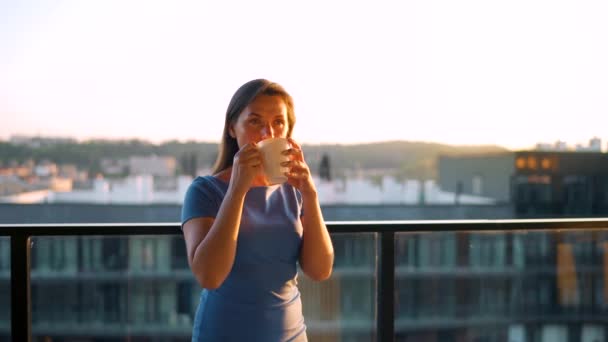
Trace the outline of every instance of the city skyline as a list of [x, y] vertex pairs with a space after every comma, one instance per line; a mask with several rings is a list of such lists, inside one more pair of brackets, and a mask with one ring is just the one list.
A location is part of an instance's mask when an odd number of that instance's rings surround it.
[[[201, 144], [220, 144], [219, 139], [215, 141], [211, 140], [183, 139], [170, 139], [158, 141], [149, 140], [143, 137], [92, 137], [58, 136], [39, 134], [12, 134], [8, 136], [0, 136], [0, 143], [8, 143], [10, 144], [34, 147], [41, 145], [71, 143], [80, 144], [89, 142], [112, 143], [126, 143], [134, 141], [159, 146], [165, 144], [172, 144], [176, 142], [182, 144], [194, 143]], [[589, 139], [585, 142], [575, 144], [564, 140], [558, 140], [553, 142], [539, 141], [532, 146], [524, 147], [519, 150], [537, 150], [571, 152], [608, 152], [608, 144], [600, 138], [596, 136]], [[508, 151], [518, 151], [515, 149], [491, 143], [485, 144], [464, 144], [460, 145], [433, 141], [417, 141], [401, 139], [388, 140], [353, 142], [304, 142], [303, 146], [350, 146], [383, 144], [400, 143], [423, 144], [435, 144], [456, 147], [489, 147], [502, 148]]]
[[238, 86], [250, 79], [264, 77], [281, 83], [294, 97], [298, 122], [293, 133], [295, 139], [307, 144], [339, 143], [348, 144], [394, 140], [435, 142], [457, 145], [497, 145], [512, 149], [529, 148], [540, 142], [553, 143], [558, 140], [585, 145], [595, 136], [608, 140], [601, 129], [608, 125], [608, 68], [607, 23], [608, 4], [590, 1], [485, 3], [481, 1], [396, 3], [390, 2], [325, 3], [313, 2], [286, 5], [279, 2], [184, 2], [172, 5], [134, 1], [76, 2], [78, 1], [47, 1], [3, 2], [0, 7], [0, 113], [3, 123], [0, 127], [0, 140], [16, 135], [69, 136], [80, 140], [94, 138], [125, 139], [137, 138], [158, 143], [170, 140], [220, 141], [226, 104]]

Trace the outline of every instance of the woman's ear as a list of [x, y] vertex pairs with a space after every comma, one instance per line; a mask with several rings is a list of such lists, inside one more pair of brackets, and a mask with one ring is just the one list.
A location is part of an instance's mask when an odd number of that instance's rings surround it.
[[236, 135], [235, 133], [233, 124], [231, 124], [230, 123], [228, 132], [230, 136], [231, 137], [234, 139], [236, 139]]

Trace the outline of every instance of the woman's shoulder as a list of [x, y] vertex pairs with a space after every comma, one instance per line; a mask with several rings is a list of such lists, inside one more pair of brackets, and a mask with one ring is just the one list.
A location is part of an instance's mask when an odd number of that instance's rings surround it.
[[225, 194], [227, 185], [217, 178], [212, 175], [197, 176], [192, 182], [189, 187], [189, 191], [200, 192], [222, 196]]
[[189, 190], [194, 190], [204, 188], [208, 186], [210, 182], [210, 181], [207, 176], [197, 176], [197, 177], [193, 179], [189, 186]]
[[202, 176], [198, 176], [192, 181], [191, 186], [199, 186], [220, 185], [225, 184], [225, 181], [224, 181], [213, 175], [206, 175]]
[[221, 185], [215, 183], [211, 176], [201, 176], [195, 178], [189, 186], [184, 198], [182, 210], [182, 224], [195, 217], [215, 217], [218, 211], [226, 191], [221, 189]]
[[206, 184], [212, 181], [210, 178], [214, 176], [209, 175], [205, 175], [203, 176], [198, 176], [192, 181], [192, 185], [201, 185]]

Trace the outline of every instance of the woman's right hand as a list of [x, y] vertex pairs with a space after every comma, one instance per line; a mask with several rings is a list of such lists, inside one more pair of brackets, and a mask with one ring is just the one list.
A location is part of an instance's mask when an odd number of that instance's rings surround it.
[[256, 143], [252, 142], [245, 145], [234, 155], [230, 184], [233, 190], [244, 195], [250, 188], [254, 178], [262, 171], [262, 156]]

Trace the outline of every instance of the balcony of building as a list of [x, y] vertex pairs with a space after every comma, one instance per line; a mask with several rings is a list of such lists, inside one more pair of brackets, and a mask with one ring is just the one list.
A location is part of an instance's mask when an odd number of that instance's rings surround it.
[[[298, 278], [309, 341], [503, 341], [518, 342], [605, 341], [608, 335], [608, 219], [584, 219], [552, 220], [422, 221], [376, 222], [332, 222], [328, 223], [336, 253], [333, 276], [325, 282], [312, 282], [303, 275]], [[188, 268], [183, 240], [178, 224], [60, 224], [56, 225], [0, 225], [0, 341], [188, 341], [200, 291]]]

